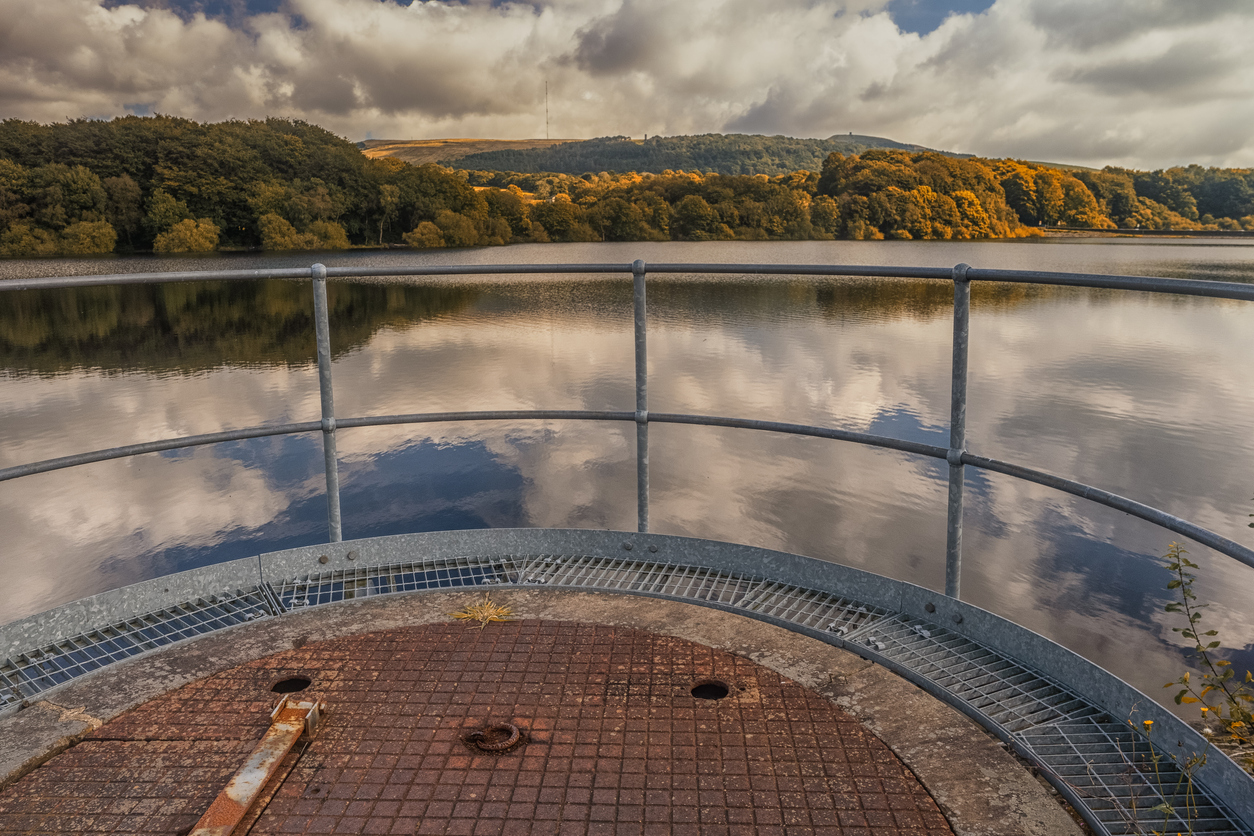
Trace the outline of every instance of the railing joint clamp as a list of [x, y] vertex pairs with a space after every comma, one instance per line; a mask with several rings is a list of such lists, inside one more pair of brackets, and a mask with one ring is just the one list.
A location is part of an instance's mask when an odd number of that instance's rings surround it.
[[953, 466], [961, 466], [964, 464], [962, 458], [966, 451], [962, 449], [952, 448], [946, 452], [946, 459], [949, 464]]
[[969, 264], [964, 263], [960, 263], [952, 269], [952, 281], [964, 283], [970, 281], [967, 274], [971, 267]]
[[336, 429], [336, 419], [333, 417], [325, 417], [321, 419], [321, 428], [324, 433], [333, 433]]
[[648, 424], [648, 410], [636, 410], [634, 414], [634, 419], [637, 424]]

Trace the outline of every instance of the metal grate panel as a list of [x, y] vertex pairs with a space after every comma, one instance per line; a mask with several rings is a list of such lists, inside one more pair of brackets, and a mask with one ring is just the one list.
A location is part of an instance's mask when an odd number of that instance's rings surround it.
[[277, 614], [261, 588], [255, 587], [235, 594], [201, 598], [113, 623], [27, 651], [0, 664], [0, 709], [4, 708], [107, 665], [165, 645], [234, 625]]
[[[1073, 788], [1111, 836], [1137, 836], [1151, 832], [1224, 834], [1228, 836], [1254, 836], [1197, 785], [1191, 785], [1165, 751], [1151, 747], [1149, 740], [1125, 724], [1114, 723], [1098, 706], [1005, 655], [934, 624], [903, 615], [866, 624], [847, 639], [920, 674], [966, 702], [1023, 743], [1044, 768]], [[1164, 803], [1179, 812], [1152, 811]]]
[[285, 611], [294, 610], [341, 601], [389, 594], [503, 583], [518, 583], [520, 573], [511, 558], [479, 557], [465, 557], [431, 561], [416, 561], [380, 566], [363, 567], [308, 575], [279, 584], [274, 594]]
[[820, 629], [843, 636], [875, 623], [887, 615], [887, 611], [828, 593], [776, 582], [763, 582], [739, 605], [744, 609], [814, 629]]
[[1019, 735], [1045, 767], [1069, 783], [1114, 836], [1130, 836], [1151, 832], [1176, 833], [1249, 834], [1234, 824], [1229, 814], [1191, 783], [1170, 756], [1152, 746], [1149, 740], [1129, 727], [1106, 718], [1095, 718], [1083, 721], [1052, 724]]
[[625, 559], [575, 555], [539, 555], [526, 558], [522, 580], [523, 584], [537, 584], [581, 588], [591, 588], [630, 592], [652, 592], [661, 582], [661, 564], [651, 563]]
[[665, 583], [656, 591], [660, 594], [681, 598], [735, 606], [740, 604], [760, 583], [756, 580], [700, 567], [680, 566], [671, 566], [670, 574]]
[[1009, 732], [1019, 732], [1047, 723], [1091, 717], [1102, 713], [1096, 706], [1062, 686], [1025, 667], [1011, 658], [936, 625], [906, 616], [897, 616], [871, 625], [859, 631], [856, 640], [871, 649], [925, 677], [967, 702]]

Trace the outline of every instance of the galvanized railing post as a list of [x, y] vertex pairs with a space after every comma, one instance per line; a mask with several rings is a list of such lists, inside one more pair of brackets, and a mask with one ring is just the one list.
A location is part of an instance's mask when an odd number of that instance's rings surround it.
[[321, 419], [327, 492], [329, 542], [341, 542], [342, 534], [336, 439], [336, 427], [332, 383], [328, 309], [325, 266], [319, 263], [311, 266], [311, 273], [314, 299], [315, 327], [321, 403]]
[[963, 263], [953, 267], [954, 304], [952, 356], [950, 443], [946, 458], [949, 466], [945, 591], [946, 596], [960, 598], [961, 562], [963, 521], [964, 476], [965, 467], [961, 461], [965, 448], [965, 434], [970, 306], [970, 282], [966, 275], [970, 265]]
[[634, 292], [634, 329], [636, 394], [635, 411], [637, 454], [638, 531], [647, 533], [649, 526], [649, 497], [648, 416], [647, 380], [645, 264], [644, 260], [635, 260], [632, 265]]

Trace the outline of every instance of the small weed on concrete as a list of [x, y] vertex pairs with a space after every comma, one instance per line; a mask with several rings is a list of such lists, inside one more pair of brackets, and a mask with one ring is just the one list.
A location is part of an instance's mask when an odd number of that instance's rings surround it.
[[491, 601], [490, 595], [485, 594], [484, 600], [478, 604], [468, 605], [461, 610], [451, 613], [452, 618], [478, 622], [481, 630], [485, 628], [490, 622], [502, 622], [514, 620], [512, 610], [507, 606], [497, 604]]

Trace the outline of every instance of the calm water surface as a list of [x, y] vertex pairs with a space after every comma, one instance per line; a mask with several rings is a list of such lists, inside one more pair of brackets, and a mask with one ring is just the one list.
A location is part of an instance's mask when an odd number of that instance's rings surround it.
[[[1071, 289], [978, 285], [974, 288], [968, 445], [974, 453], [1022, 462], [1139, 499], [1253, 546], [1254, 478], [1254, 306], [1244, 303]], [[301, 283], [265, 282], [10, 293], [0, 296], [0, 467], [126, 443], [319, 417], [309, 289]], [[650, 405], [653, 410], [742, 416], [838, 426], [947, 445], [952, 294], [948, 283], [668, 275], [650, 280]], [[0, 622], [159, 574], [326, 539], [320, 437], [311, 435], [250, 441], [98, 464], [0, 484]], [[628, 277], [529, 277], [338, 283], [331, 286], [336, 411], [342, 416], [494, 408], [633, 409], [631, 290]], [[841, 443], [721, 429], [654, 425], [651, 432], [653, 530], [743, 542], [833, 560], [942, 589], [946, 474], [938, 462]], [[1156, 696], [1187, 658], [1161, 608], [1168, 599], [1160, 556], [1173, 538], [1167, 531], [1069, 496], [969, 467], [963, 597], [1053, 637]], [[634, 528], [634, 429], [626, 425], [528, 422], [353, 429], [339, 433], [345, 538], [457, 528], [516, 526]], [[849, 242], [551, 245], [437, 253], [353, 253], [318, 256], [327, 264], [694, 261], [949, 265], [1123, 273], [1254, 282], [1254, 245], [1212, 242], [1053, 240], [1042, 242]], [[1194, 545], [1206, 615], [1239, 666], [1254, 663], [1254, 572]], [[309, 264], [302, 256], [0, 261], [0, 277]]]

